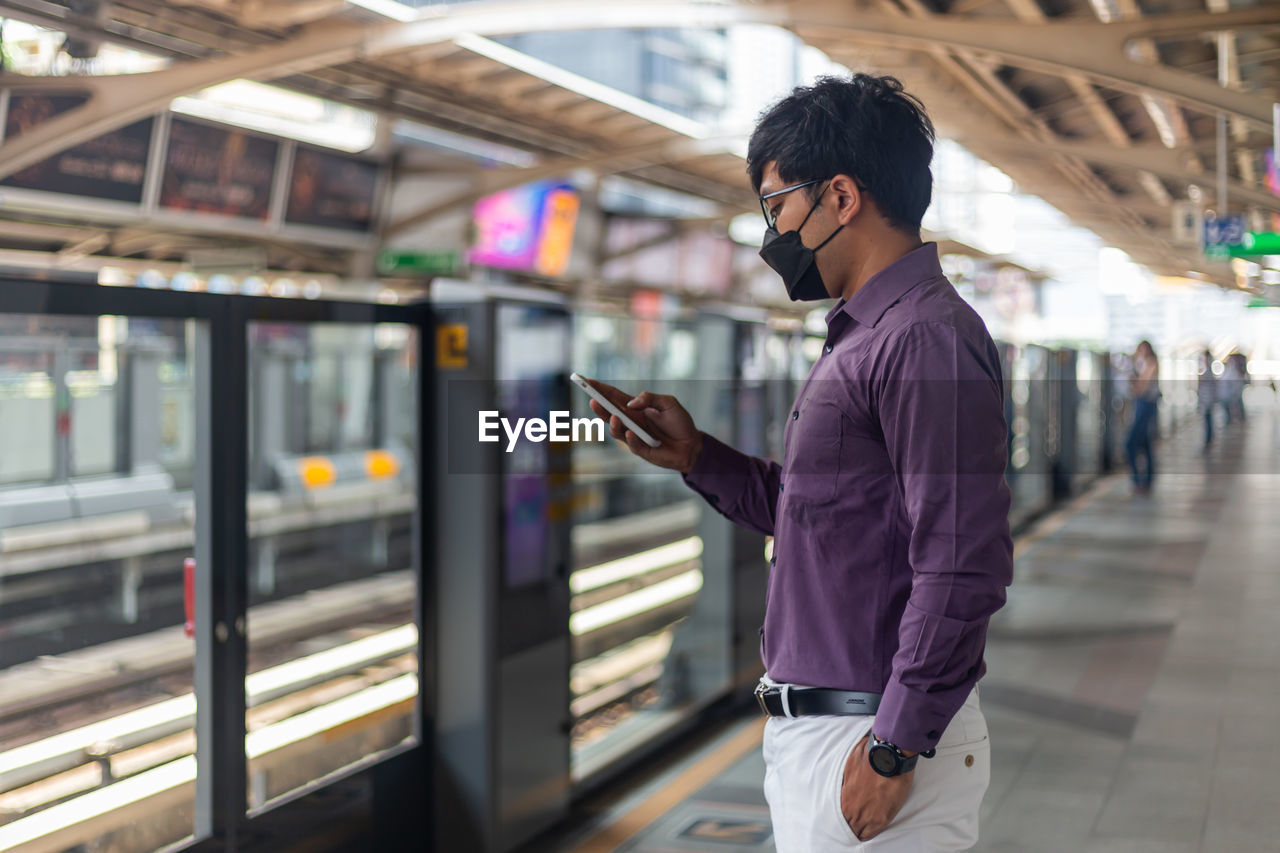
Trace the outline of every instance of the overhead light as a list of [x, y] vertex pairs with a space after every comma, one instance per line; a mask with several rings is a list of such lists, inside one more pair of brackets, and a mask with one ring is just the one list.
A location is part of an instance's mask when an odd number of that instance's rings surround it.
[[1177, 135], [1164, 105], [1154, 97], [1144, 92], [1140, 97], [1152, 121], [1163, 144], [1168, 148], [1177, 148], [1178, 140]]
[[676, 132], [696, 139], [707, 138], [711, 133], [705, 125], [626, 93], [568, 71], [479, 35], [464, 33], [453, 39], [458, 46], [590, 99], [595, 100], [665, 127]]
[[766, 232], [766, 226], [761, 216], [754, 212], [741, 214], [731, 219], [729, 225], [729, 236], [734, 242], [742, 245], [759, 246]]
[[1152, 173], [1147, 171], [1143, 171], [1139, 173], [1139, 182], [1150, 196], [1157, 201], [1163, 204], [1169, 204], [1172, 200], [1170, 195], [1165, 187], [1158, 177]]
[[1257, 264], [1242, 258], [1234, 258], [1231, 262], [1232, 270], [1239, 276], [1252, 277], [1259, 274], [1261, 267]]
[[413, 21], [419, 17], [419, 11], [395, 0], [348, 0], [351, 4], [401, 22]]

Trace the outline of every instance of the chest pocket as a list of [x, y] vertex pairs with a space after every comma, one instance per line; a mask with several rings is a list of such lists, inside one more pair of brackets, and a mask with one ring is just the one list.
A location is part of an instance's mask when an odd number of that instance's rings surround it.
[[798, 418], [792, 422], [789, 446], [791, 457], [784, 476], [784, 494], [789, 502], [808, 504], [822, 504], [830, 502], [836, 497], [841, 466], [844, 420], [841, 409], [833, 403], [817, 401], [803, 405]]

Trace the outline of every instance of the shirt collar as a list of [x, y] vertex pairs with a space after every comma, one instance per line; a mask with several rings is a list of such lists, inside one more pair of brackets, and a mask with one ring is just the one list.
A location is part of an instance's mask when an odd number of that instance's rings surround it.
[[863, 326], [872, 327], [877, 323], [887, 309], [918, 284], [943, 275], [938, 254], [936, 242], [926, 242], [921, 246], [909, 252], [873, 276], [848, 300], [840, 300], [828, 313], [826, 319], [829, 327], [837, 315], [842, 311]]

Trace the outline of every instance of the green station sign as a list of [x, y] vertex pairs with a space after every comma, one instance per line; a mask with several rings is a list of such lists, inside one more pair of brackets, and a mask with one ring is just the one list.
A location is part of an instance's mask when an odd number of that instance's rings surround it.
[[457, 250], [445, 249], [426, 251], [404, 250], [382, 250], [377, 256], [377, 267], [379, 275], [411, 277], [426, 277], [456, 275], [461, 269], [461, 256]]
[[1272, 232], [1246, 232], [1238, 249], [1233, 256], [1254, 255], [1280, 255], [1280, 233]]
[[1236, 243], [1205, 243], [1204, 250], [1205, 256], [1212, 259], [1243, 258], [1271, 255], [1280, 255], [1280, 233], [1272, 232], [1244, 232]]

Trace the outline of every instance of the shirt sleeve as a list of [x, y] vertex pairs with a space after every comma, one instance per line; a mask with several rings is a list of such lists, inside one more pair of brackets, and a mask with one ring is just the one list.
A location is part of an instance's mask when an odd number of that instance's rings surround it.
[[910, 526], [908, 557], [912, 570], [912, 586], [899, 627], [898, 647], [875, 723], [876, 734], [905, 750], [924, 751], [933, 747], [986, 669], [983, 657], [989, 617], [1004, 604], [1013, 566], [1009, 521], [1010, 495], [1004, 476], [1007, 454], [1002, 385], [998, 356], [990, 340], [967, 340], [955, 327], [942, 323], [923, 323], [907, 328], [889, 350], [879, 388], [879, 416]]
[[702, 449], [692, 470], [683, 477], [685, 483], [706, 499], [711, 506], [731, 521], [769, 535], [773, 536], [781, 474], [780, 466], [771, 460], [747, 455], [704, 433]]

